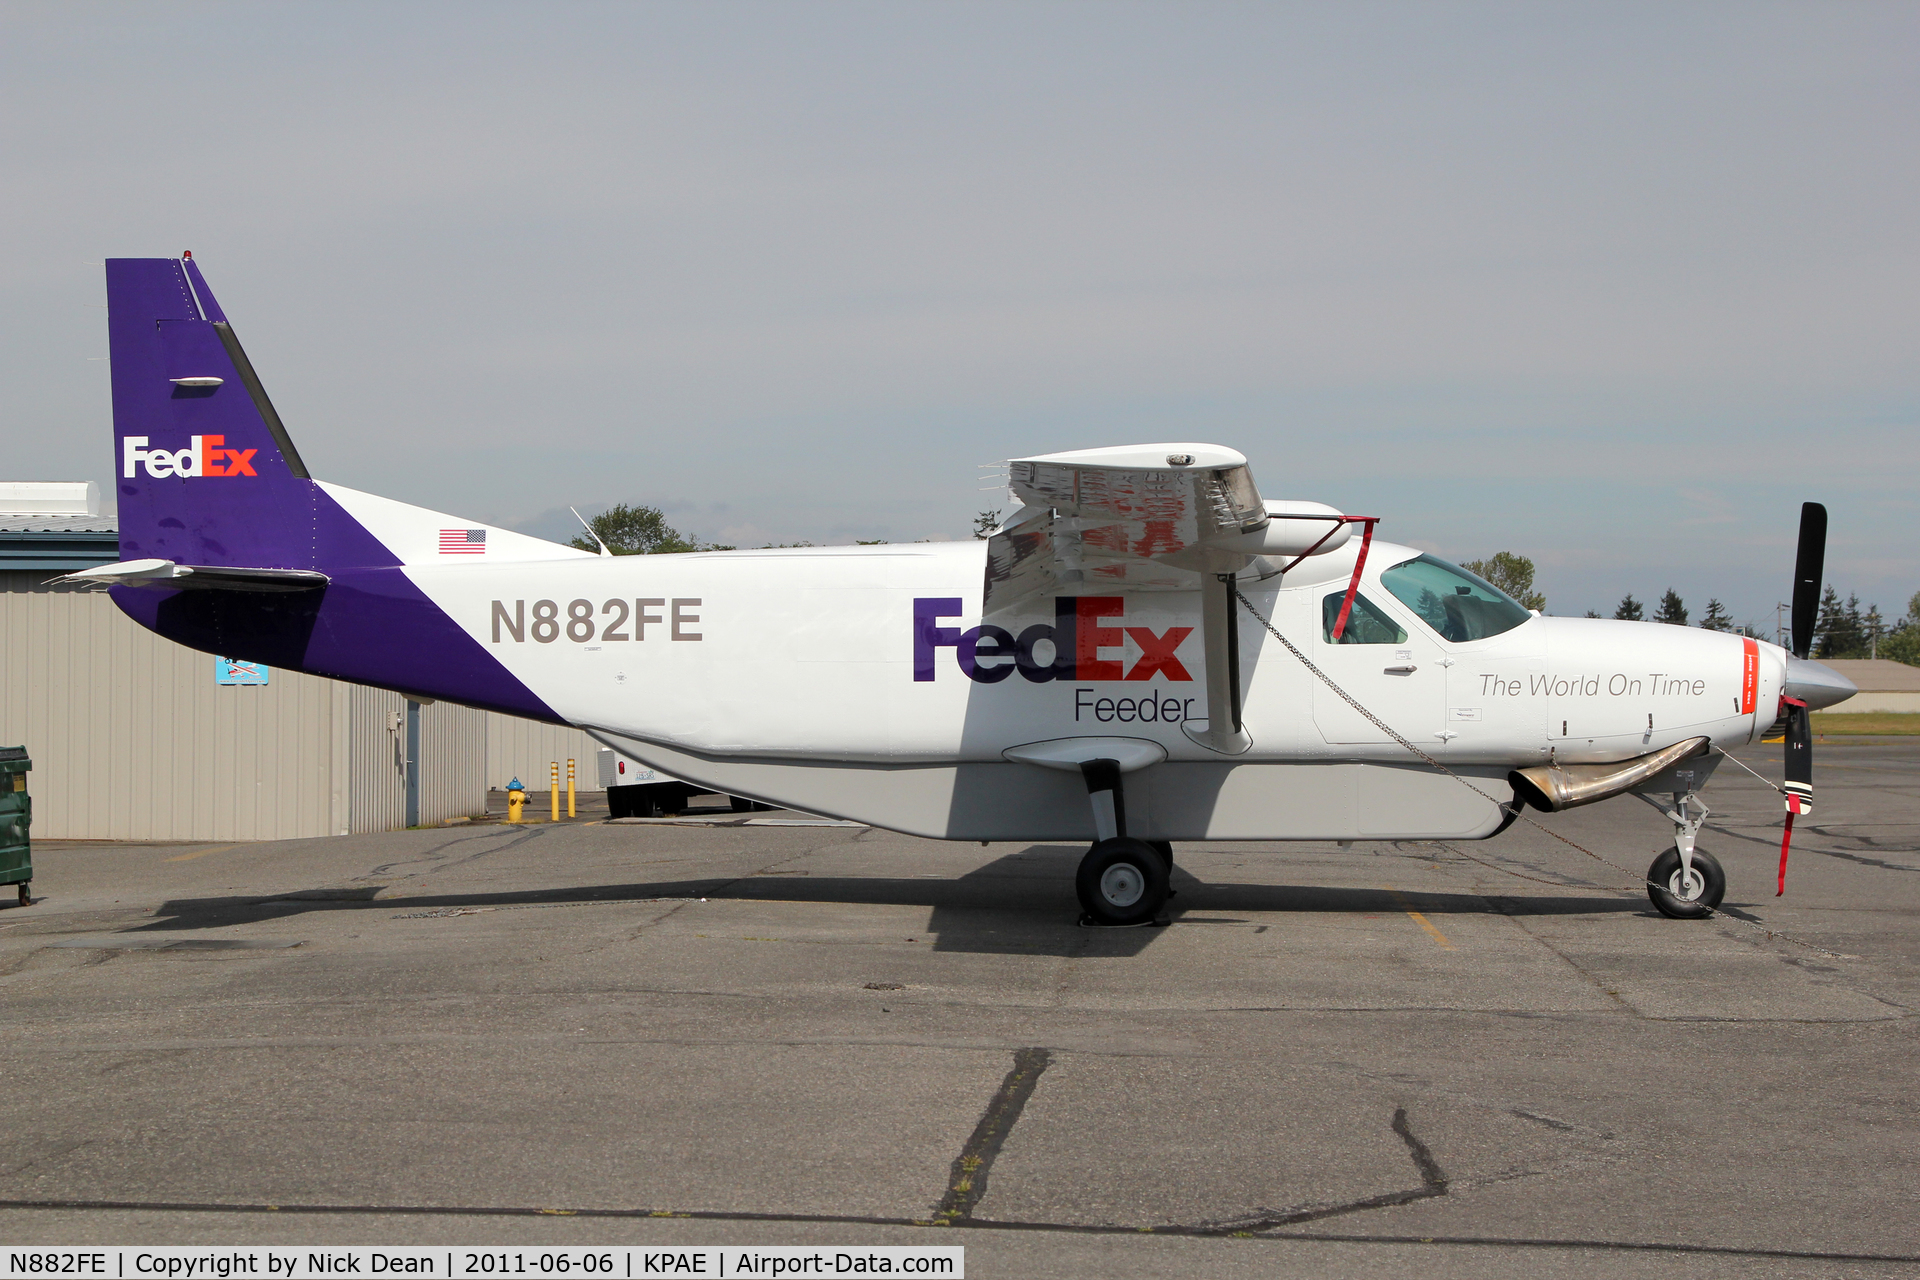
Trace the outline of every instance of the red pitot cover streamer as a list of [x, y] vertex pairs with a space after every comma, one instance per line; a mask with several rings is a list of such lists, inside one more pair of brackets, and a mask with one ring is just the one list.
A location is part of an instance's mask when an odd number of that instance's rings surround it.
[[1784, 895], [1785, 881], [1789, 853], [1793, 829], [1794, 818], [1798, 810], [1799, 797], [1789, 797], [1787, 813], [1781, 848], [1776, 897]]

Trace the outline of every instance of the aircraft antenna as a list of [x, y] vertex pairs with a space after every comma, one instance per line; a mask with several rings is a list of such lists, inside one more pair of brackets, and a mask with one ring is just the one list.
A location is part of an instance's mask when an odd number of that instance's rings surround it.
[[599, 555], [609, 556], [613, 554], [593, 527], [576, 509], [570, 506], [569, 509], [581, 523], [588, 533], [600, 547]]

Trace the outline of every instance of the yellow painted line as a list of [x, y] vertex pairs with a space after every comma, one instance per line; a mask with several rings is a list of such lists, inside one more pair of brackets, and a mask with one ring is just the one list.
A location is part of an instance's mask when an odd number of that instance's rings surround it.
[[221, 846], [214, 846], [198, 850], [187, 854], [166, 858], [165, 861], [172, 862], [182, 862], [196, 859], [214, 853], [226, 851], [239, 846], [235, 843]]
[[1408, 905], [1408, 899], [1398, 890], [1390, 886], [1383, 886], [1402, 906], [1408, 916], [1433, 939], [1441, 950], [1452, 950], [1456, 949], [1447, 936], [1434, 925], [1424, 914]]
[[1451, 950], [1455, 949], [1453, 945], [1443, 933], [1436, 927], [1421, 913], [1415, 910], [1407, 909], [1406, 913], [1427, 933], [1433, 938], [1441, 950]]

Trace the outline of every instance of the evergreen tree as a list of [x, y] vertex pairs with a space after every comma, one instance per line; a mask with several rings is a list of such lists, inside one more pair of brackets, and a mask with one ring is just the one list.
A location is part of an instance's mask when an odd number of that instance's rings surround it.
[[1629, 593], [1623, 597], [1613, 616], [1617, 620], [1632, 620], [1637, 621], [1644, 620], [1644, 612], [1643, 605]]
[[1592, 610], [1586, 610], [1584, 617], [1591, 619], [1599, 619], [1603, 616], [1599, 612]]
[[1699, 625], [1704, 629], [1725, 632], [1733, 630], [1733, 621], [1721, 603], [1715, 598], [1710, 598]]
[[1534, 590], [1535, 564], [1530, 558], [1503, 551], [1487, 559], [1465, 562], [1461, 567], [1485, 580], [1530, 610], [1544, 610], [1546, 600], [1543, 594]]
[[1688, 625], [1688, 612], [1681, 598], [1673, 588], [1669, 587], [1664, 594], [1658, 611], [1653, 620], [1660, 623], [1682, 626]]
[[1000, 518], [998, 512], [992, 511], [983, 511], [978, 514], [974, 522], [973, 538], [983, 540], [990, 538], [1000, 524]]
[[1866, 645], [1869, 657], [1877, 657], [1877, 649], [1888, 632], [1885, 622], [1876, 603], [1870, 606], [1863, 620], [1863, 638]]
[[1822, 596], [1817, 631], [1820, 638], [1814, 657], [1845, 659], [1866, 657], [1869, 651], [1866, 633], [1866, 622], [1862, 615], [1857, 594], [1852, 595], [1843, 605], [1833, 587], [1828, 586]]
[[1830, 650], [1836, 632], [1844, 631], [1844, 608], [1834, 587], [1829, 584], [1825, 588], [1820, 600], [1815, 628], [1816, 642], [1812, 655], [1821, 658], [1835, 656]]
[[[665, 523], [663, 513], [657, 508], [643, 505], [631, 507], [623, 502], [593, 517], [588, 523], [614, 555], [692, 552], [706, 548], [684, 537]], [[598, 545], [591, 536], [583, 532], [567, 544], [588, 551], [598, 551]]]

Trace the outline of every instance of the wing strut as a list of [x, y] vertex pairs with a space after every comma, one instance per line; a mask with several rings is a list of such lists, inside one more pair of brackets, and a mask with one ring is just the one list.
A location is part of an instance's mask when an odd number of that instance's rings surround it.
[[[1201, 616], [1207, 678], [1207, 717], [1204, 728], [1182, 726], [1188, 737], [1208, 749], [1227, 755], [1245, 754], [1253, 743], [1243, 724], [1238, 613], [1234, 606], [1236, 574], [1204, 574], [1201, 584]], [[1312, 554], [1339, 529], [1348, 523], [1364, 525], [1363, 540], [1333, 632], [1336, 641], [1344, 632], [1379, 517], [1342, 516], [1320, 541], [1285, 566], [1290, 569]]]
[[1201, 612], [1203, 645], [1205, 654], [1208, 716], [1203, 730], [1190, 723], [1181, 726], [1189, 738], [1211, 750], [1228, 755], [1244, 754], [1253, 744], [1242, 723], [1237, 610], [1234, 606], [1234, 574], [1206, 573], [1201, 580]]

